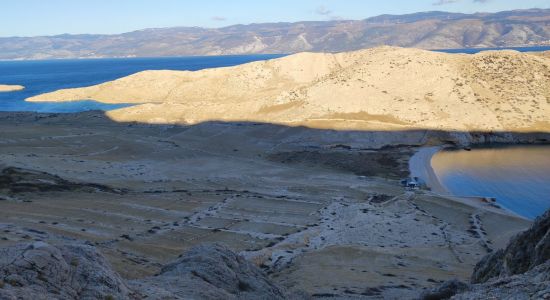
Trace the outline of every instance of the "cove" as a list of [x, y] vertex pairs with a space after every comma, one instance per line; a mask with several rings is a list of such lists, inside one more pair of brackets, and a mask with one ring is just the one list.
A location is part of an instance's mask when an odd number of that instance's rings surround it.
[[462, 150], [441, 150], [427, 149], [411, 162], [411, 170], [419, 170], [419, 161], [428, 162], [425, 172], [415, 172], [434, 191], [440, 194], [448, 194], [459, 197], [486, 197], [495, 198], [498, 205], [526, 218], [533, 219], [541, 215], [550, 208], [550, 145], [505, 146], [485, 148], [475, 148], [470, 151]]

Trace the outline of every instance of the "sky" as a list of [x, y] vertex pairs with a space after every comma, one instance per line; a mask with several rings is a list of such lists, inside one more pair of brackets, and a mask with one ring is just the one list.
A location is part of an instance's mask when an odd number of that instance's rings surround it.
[[537, 8], [550, 8], [550, 0], [333, 0], [119, 0], [0, 0], [0, 37], [15, 36], [27, 36], [92, 33], [97, 34], [114, 34], [149, 28], [156, 28], [182, 26], [221, 27], [236, 24], [242, 24], [272, 22], [289, 22], [313, 20], [361, 19], [382, 14], [401, 14], [435, 10], [470, 13], [477, 12], [491, 12], [514, 9]]

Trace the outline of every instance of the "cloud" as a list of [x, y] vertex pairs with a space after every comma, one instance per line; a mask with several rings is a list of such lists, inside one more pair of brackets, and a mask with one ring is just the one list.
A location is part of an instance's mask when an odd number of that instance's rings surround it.
[[332, 14], [332, 11], [324, 6], [319, 6], [315, 11], [316, 14], [327, 16]]
[[[436, 6], [442, 5], [445, 5], [457, 3], [463, 1], [461, 0], [439, 0], [435, 2], [432, 4]], [[473, 0], [474, 3], [480, 3], [482, 4], [490, 2], [492, 0]]]
[[432, 4], [437, 6], [441, 5], [444, 5], [456, 3], [462, 1], [460, 0], [439, 0], [436, 2]]
[[216, 21], [221, 21], [219, 22], [227, 21], [227, 18], [222, 16], [213, 16], [211, 19], [211, 20]]

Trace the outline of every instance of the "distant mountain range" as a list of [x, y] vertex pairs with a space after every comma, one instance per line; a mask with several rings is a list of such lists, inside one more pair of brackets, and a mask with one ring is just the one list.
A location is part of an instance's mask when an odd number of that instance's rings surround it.
[[347, 51], [382, 45], [436, 49], [523, 46], [534, 45], [550, 45], [550, 9], [531, 9], [489, 13], [466, 14], [442, 12], [427, 12], [404, 15], [384, 15], [356, 21], [333, 21], [237, 25], [221, 28], [211, 29], [195, 27], [183, 27], [156, 29], [148, 29], [116, 35], [67, 35], [32, 37], [14, 37], [0, 38], [0, 59], [8, 60], [17, 59], [88, 58], [113, 57], [137, 57], [274, 53], [292, 53], [304, 51], [323, 52]]

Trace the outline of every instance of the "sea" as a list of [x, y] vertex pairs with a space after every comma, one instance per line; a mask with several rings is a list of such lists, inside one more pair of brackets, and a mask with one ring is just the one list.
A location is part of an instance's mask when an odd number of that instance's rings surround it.
[[[127, 58], [105, 59], [53, 60], [19, 61], [0, 61], [0, 84], [25, 85], [25, 90], [17, 92], [0, 93], [0, 111], [22, 111], [62, 113], [77, 112], [92, 110], [110, 110], [128, 106], [123, 104], [104, 104], [93, 101], [81, 101], [58, 103], [34, 103], [24, 102], [26, 98], [60, 89], [90, 86], [113, 80], [146, 70], [186, 70], [193, 71], [210, 68], [233, 66], [255, 61], [278, 58], [286, 55], [236, 55], [232, 56], [180, 57], [158, 58]], [[475, 53], [488, 50], [494, 50], [498, 48], [466, 49], [436, 50], [437, 51], [451, 53]], [[520, 51], [543, 51], [550, 50], [550, 46], [545, 47], [506, 48]]]
[[445, 150], [437, 152], [431, 159], [431, 166], [439, 182], [447, 191], [456, 196], [473, 197], [490, 197], [495, 199], [498, 205], [529, 219], [534, 219], [550, 208], [550, 145], [517, 145], [495, 147], [475, 148], [470, 151], [460, 150]]
[[22, 111], [64, 113], [79, 112], [93, 110], [102, 110], [106, 111], [128, 106], [124, 104], [104, 104], [94, 101], [81, 101], [57, 103], [35, 103], [25, 102], [26, 98], [60, 89], [90, 86], [113, 80], [146, 70], [186, 70], [193, 71], [210, 68], [234, 66], [255, 61], [278, 58], [285, 55], [240, 55], [234, 56], [182, 57], [158, 58], [133, 58], [99, 59], [57, 60], [13, 61], [0, 61], [0, 84], [24, 85], [26, 89], [16, 92], [0, 93], [0, 111]]

